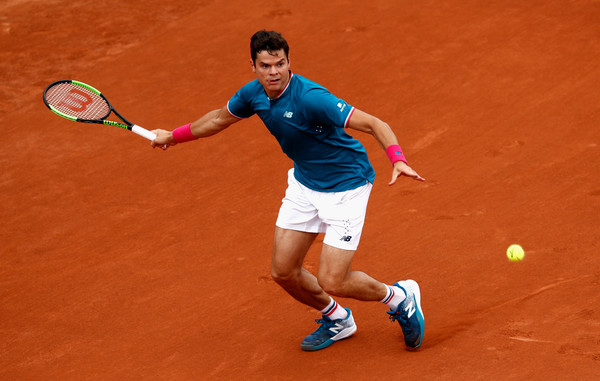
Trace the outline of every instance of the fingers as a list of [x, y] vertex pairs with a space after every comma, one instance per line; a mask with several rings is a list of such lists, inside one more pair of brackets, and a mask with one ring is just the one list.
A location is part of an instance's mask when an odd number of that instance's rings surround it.
[[158, 138], [159, 130], [153, 130], [150, 132], [154, 133], [155, 137], [151, 142], [151, 147], [155, 149], [158, 144], [157, 145], [156, 139]]
[[413, 170], [409, 167], [405, 167], [404, 169], [397, 169], [395, 168], [392, 173], [392, 177], [390, 182], [387, 184], [391, 186], [395, 184], [399, 176], [406, 176], [411, 178], [415, 180], [423, 182], [426, 181], [425, 178], [421, 177], [417, 172]]
[[395, 184], [397, 179], [399, 175], [399, 173], [395, 171], [393, 171], [391, 181], [387, 184], [390, 186]]
[[151, 141], [151, 145], [153, 149], [154, 148], [158, 147], [163, 150], [167, 150], [170, 146], [177, 144], [168, 142], [166, 137], [164, 135], [164, 130], [157, 129], [150, 132], [152, 132], [156, 135], [155, 139]]
[[410, 171], [404, 172], [400, 174], [411, 178], [415, 180], [424, 182], [425, 180], [424, 178], [419, 175], [418, 174], [418, 173], [411, 169]]
[[173, 144], [158, 144], [154, 141], [152, 141], [151, 144], [153, 148], [159, 147], [159, 148], [163, 150], [167, 150], [171, 145], [175, 145]]
[[411, 177], [416, 180], [423, 182], [426, 181], [426, 180], [415, 172], [414, 171], [414, 175], [410, 176]]
[[156, 140], [154, 140], [150, 142], [152, 148], [154, 148], [158, 147], [162, 149], [162, 150], [166, 150], [171, 145], [167, 144], [161, 144], [156, 142]]

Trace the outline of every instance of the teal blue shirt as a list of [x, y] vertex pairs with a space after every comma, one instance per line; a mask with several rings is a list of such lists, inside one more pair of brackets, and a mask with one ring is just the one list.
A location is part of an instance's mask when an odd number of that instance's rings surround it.
[[363, 145], [344, 131], [354, 110], [352, 106], [332, 94], [322, 86], [299, 75], [291, 74], [290, 81], [282, 93], [276, 98], [272, 99], [268, 97], [259, 81], [255, 80], [242, 87], [228, 102], [227, 109], [234, 116], [241, 119], [257, 114], [279, 143], [283, 151], [294, 163], [294, 176], [300, 183], [313, 190], [324, 192], [339, 192], [356, 188], [374, 180], [375, 172], [369, 161]]

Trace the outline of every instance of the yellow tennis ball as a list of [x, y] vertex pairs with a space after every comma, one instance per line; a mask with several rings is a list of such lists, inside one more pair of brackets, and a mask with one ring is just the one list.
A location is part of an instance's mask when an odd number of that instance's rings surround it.
[[516, 244], [514, 244], [509, 246], [506, 253], [509, 260], [513, 262], [521, 261], [524, 257], [525, 253], [523, 249], [520, 245]]

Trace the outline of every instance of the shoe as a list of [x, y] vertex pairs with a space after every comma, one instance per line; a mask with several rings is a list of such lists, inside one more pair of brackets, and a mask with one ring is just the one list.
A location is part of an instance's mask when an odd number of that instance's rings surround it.
[[332, 320], [325, 316], [321, 319], [314, 320], [319, 324], [321, 324], [317, 330], [305, 338], [304, 339], [301, 344], [301, 349], [305, 351], [316, 351], [328, 347], [336, 341], [344, 339], [349, 337], [356, 332], [357, 328], [350, 309], [345, 308], [349, 315], [344, 319]]
[[402, 329], [406, 346], [412, 349], [416, 349], [421, 345], [424, 333], [424, 316], [421, 307], [420, 300], [421, 298], [419, 286], [414, 280], [398, 281], [393, 285], [402, 289], [406, 294], [406, 298], [403, 302], [399, 304], [395, 311], [387, 311], [392, 322], [398, 321]]

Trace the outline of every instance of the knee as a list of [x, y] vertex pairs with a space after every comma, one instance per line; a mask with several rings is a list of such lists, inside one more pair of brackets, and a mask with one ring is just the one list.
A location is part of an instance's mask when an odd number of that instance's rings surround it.
[[332, 296], [341, 297], [345, 297], [347, 293], [345, 292], [344, 283], [332, 277], [322, 276], [318, 278], [318, 282], [323, 291]]
[[284, 287], [298, 283], [299, 276], [298, 272], [293, 269], [288, 269], [276, 266], [277, 265], [271, 265], [271, 276], [274, 281], [278, 284]]

